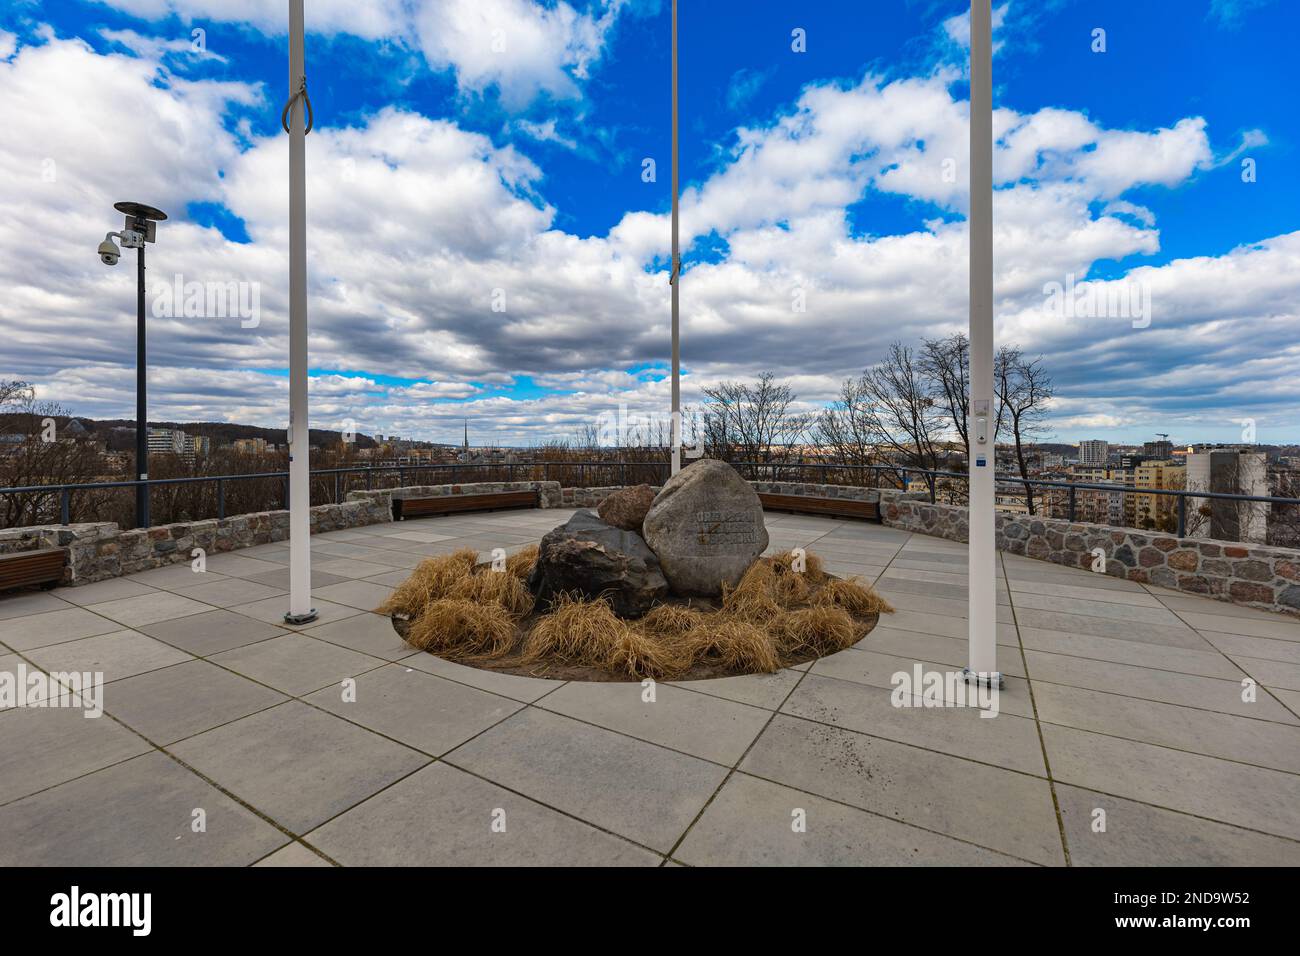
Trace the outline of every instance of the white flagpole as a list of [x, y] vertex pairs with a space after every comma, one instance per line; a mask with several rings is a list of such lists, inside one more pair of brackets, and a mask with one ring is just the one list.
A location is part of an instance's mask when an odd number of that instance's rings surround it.
[[1003, 682], [996, 663], [996, 565], [994, 508], [995, 438], [992, 413], [994, 345], [993, 324], [992, 195], [991, 0], [971, 0], [970, 93], [969, 332], [970, 347], [970, 419], [968, 427], [969, 519], [968, 590], [969, 635], [967, 679], [1000, 687]]
[[310, 568], [310, 478], [308, 406], [308, 338], [305, 231], [305, 140], [308, 105], [305, 91], [304, 0], [289, 0], [289, 113], [290, 327], [290, 580], [289, 611], [285, 615], [285, 623], [302, 624], [316, 619], [317, 613], [312, 606]]
[[672, 370], [671, 387], [672, 421], [671, 474], [676, 475], [680, 471], [681, 461], [682, 425], [680, 407], [680, 351], [679, 318], [680, 256], [679, 245], [679, 170], [677, 0], [672, 1], [672, 184], [672, 247], [670, 268], [672, 327]]

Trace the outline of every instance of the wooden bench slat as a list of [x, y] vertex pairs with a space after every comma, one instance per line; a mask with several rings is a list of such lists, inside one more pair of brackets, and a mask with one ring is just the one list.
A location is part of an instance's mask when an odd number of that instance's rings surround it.
[[18, 552], [0, 555], [0, 590], [4, 590], [35, 585], [53, 586], [62, 580], [66, 558], [66, 550], [59, 548], [47, 548], [32, 551]]
[[759, 492], [760, 501], [765, 509], [800, 513], [834, 515], [844, 517], [852, 517], [878, 521], [880, 516], [878, 502], [841, 498], [828, 498], [800, 495], [793, 495]]
[[423, 498], [393, 498], [394, 519], [399, 520], [412, 517], [506, 508], [536, 508], [538, 501], [538, 492], [534, 490], [523, 491], [439, 496]]

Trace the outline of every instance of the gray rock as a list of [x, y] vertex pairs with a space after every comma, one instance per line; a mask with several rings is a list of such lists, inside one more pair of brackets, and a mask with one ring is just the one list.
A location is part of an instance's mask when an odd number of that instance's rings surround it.
[[675, 594], [711, 596], [719, 594], [723, 583], [735, 585], [768, 544], [761, 503], [751, 486], [728, 463], [701, 458], [670, 479], [656, 497], [643, 525], [644, 538], [656, 555]]
[[656, 556], [637, 532], [611, 527], [590, 510], [579, 510], [567, 523], [548, 532], [540, 544], [538, 558], [528, 582], [529, 587], [541, 603], [549, 602], [559, 592], [579, 592], [590, 598], [605, 595], [618, 616], [637, 617], [668, 595], [668, 584]]
[[648, 484], [642, 484], [632, 487], [623, 489], [607, 496], [599, 505], [598, 512], [601, 519], [613, 527], [625, 530], [640, 532], [645, 518], [655, 498], [654, 492]]

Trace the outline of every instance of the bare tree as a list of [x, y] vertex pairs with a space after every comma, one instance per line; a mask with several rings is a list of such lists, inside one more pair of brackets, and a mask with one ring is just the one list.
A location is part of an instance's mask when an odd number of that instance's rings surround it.
[[790, 447], [805, 436], [810, 425], [809, 417], [790, 410], [797, 397], [788, 384], [776, 382], [773, 372], [763, 372], [754, 384], [725, 381], [703, 390], [708, 399], [703, 411], [701, 423], [706, 445], [713, 456], [721, 459], [768, 462], [788, 458]]
[[891, 345], [887, 354], [881, 362], [865, 371], [853, 387], [859, 398], [861, 429], [872, 444], [886, 451], [894, 461], [912, 467], [936, 470], [946, 453], [940, 446], [945, 425], [943, 409], [935, 399], [931, 381], [916, 353], [910, 348], [896, 342]]
[[[1002, 407], [1002, 414], [1011, 433], [1016, 462], [1021, 479], [1029, 479], [1028, 467], [1024, 445], [1041, 433], [1043, 420], [1053, 394], [1053, 386], [1040, 358], [1027, 360], [1017, 346], [1004, 346], [999, 350], [995, 370], [995, 390]], [[1026, 480], [1024, 484], [1028, 513], [1035, 514], [1035, 504], [1032, 486]]]

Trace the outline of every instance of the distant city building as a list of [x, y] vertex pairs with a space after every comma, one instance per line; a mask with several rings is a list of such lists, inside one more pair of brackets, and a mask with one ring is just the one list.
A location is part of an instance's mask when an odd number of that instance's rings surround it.
[[157, 454], [172, 454], [183, 457], [186, 453], [187, 437], [186, 432], [176, 429], [148, 428], [148, 451], [150, 455]]
[[1109, 455], [1109, 443], [1104, 440], [1084, 440], [1079, 443], [1079, 461], [1081, 465], [1106, 465]]
[[1147, 442], [1143, 445], [1143, 456], [1147, 458], [1163, 460], [1169, 459], [1173, 453], [1173, 443], [1167, 440], [1161, 440], [1157, 441]]
[[[1268, 496], [1267, 454], [1249, 445], [1193, 445], [1187, 449], [1186, 490], [1257, 496]], [[1197, 518], [1189, 529], [1189, 536], [1253, 543], [1265, 543], [1270, 506], [1268, 502], [1250, 502], [1219, 499], [1189, 498], [1188, 513], [1195, 511]]]
[[248, 454], [262, 454], [268, 451], [268, 444], [266, 440], [261, 438], [243, 438], [237, 439], [233, 442], [233, 448], [237, 453]]

